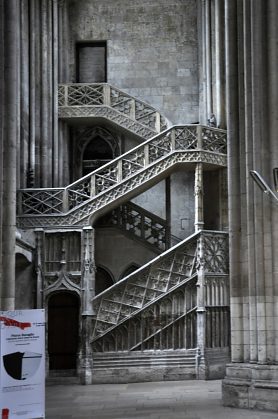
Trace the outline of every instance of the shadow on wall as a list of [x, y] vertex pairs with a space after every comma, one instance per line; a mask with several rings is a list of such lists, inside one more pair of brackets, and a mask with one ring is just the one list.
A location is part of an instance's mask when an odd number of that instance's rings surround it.
[[16, 292], [15, 297], [15, 309], [31, 309], [35, 308], [35, 295], [36, 277], [34, 265], [22, 254], [18, 253], [16, 255], [15, 285]]

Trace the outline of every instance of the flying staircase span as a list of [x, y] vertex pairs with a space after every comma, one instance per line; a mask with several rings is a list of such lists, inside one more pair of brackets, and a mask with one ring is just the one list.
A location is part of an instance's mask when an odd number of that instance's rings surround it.
[[38, 188], [22, 189], [18, 190], [18, 215], [17, 220], [19, 228], [54, 227], [67, 227], [75, 225], [90, 225], [98, 217], [138, 195], [157, 183], [182, 166], [186, 169], [193, 169], [197, 163], [203, 163], [204, 168], [226, 167], [226, 131], [200, 125], [185, 125], [183, 126], [174, 126], [153, 137], [93, 172], [64, 188]]
[[73, 84], [60, 84], [58, 90], [59, 118], [73, 124], [77, 121], [103, 120], [107, 123], [118, 126], [141, 138], [148, 139], [161, 132], [167, 128], [168, 122], [164, 116], [159, 113], [156, 109], [143, 101], [135, 98], [131, 96], [127, 93], [107, 83], [95, 83], [91, 84], [83, 83], [75, 83]]
[[[136, 135], [145, 141], [136, 147], [91, 173], [64, 188], [41, 188], [19, 189], [18, 194], [18, 227], [24, 230], [33, 229], [37, 231], [38, 254], [37, 307], [46, 306], [49, 297], [55, 292], [69, 290], [80, 297], [81, 311], [80, 331], [82, 336], [77, 370], [82, 382], [118, 382], [152, 380], [171, 380], [193, 378], [218, 378], [223, 376], [225, 365], [229, 358], [229, 314], [228, 241], [226, 232], [200, 230], [187, 239], [167, 250], [169, 242], [169, 232], [165, 223], [127, 202], [132, 198], [146, 190], [178, 169], [195, 170], [195, 197], [198, 231], [199, 191], [201, 171], [226, 167], [227, 136], [224, 130], [195, 124], [167, 127], [167, 121], [152, 107], [107, 84], [89, 85], [59, 85], [59, 117], [70, 122], [80, 119], [105, 119]], [[93, 294], [94, 266], [94, 237], [91, 226], [104, 215], [112, 211], [112, 222], [122, 223], [122, 230], [130, 230], [142, 240], [156, 245], [161, 254], [147, 264], [97, 296]], [[121, 205], [124, 209], [119, 217], [116, 208]], [[122, 216], [136, 214], [131, 221]], [[135, 220], [141, 211], [140, 224]]]

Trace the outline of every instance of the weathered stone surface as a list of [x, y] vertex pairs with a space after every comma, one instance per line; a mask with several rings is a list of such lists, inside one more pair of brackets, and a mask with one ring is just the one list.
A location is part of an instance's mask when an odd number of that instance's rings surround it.
[[75, 82], [74, 45], [76, 41], [83, 41], [106, 40], [108, 52], [107, 62], [108, 72], [108, 82], [117, 86], [157, 107], [172, 123], [190, 123], [198, 120], [198, 69], [197, 65], [198, 57], [197, 30], [197, 0], [176, 0], [166, 1], [162, 0], [151, 2], [147, 0], [137, 1], [121, 1], [120, 8], [118, 2], [111, 0], [103, 2], [85, 0], [85, 1], [71, 1], [70, 10], [70, 19], [72, 31], [71, 66], [71, 79]]
[[278, 366], [269, 365], [254, 365], [246, 363], [236, 364], [228, 364], [225, 378], [222, 385], [223, 392], [222, 395], [223, 404], [226, 406], [264, 410], [277, 411], [278, 409], [278, 401], [277, 397], [278, 391]]

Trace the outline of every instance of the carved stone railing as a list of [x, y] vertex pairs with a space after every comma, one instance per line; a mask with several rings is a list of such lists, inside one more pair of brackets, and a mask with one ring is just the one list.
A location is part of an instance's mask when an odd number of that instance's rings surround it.
[[[195, 321], [196, 295], [197, 272], [199, 261], [200, 243], [202, 238], [202, 257], [204, 261], [204, 270], [206, 275], [217, 275], [227, 276], [228, 270], [228, 241], [227, 233], [202, 231], [191, 236], [119, 282], [93, 299], [93, 304], [96, 316], [93, 321], [91, 342], [95, 351], [136, 350], [144, 348], [151, 349], [165, 349], [167, 343], [161, 341], [163, 334], [171, 333], [176, 328], [178, 334], [187, 321], [189, 336], [187, 340], [190, 344], [183, 343], [182, 348], [191, 348], [195, 341], [196, 329], [192, 330]], [[173, 338], [177, 348], [181, 348], [180, 344]], [[158, 348], [157, 341], [161, 342]]]
[[95, 226], [104, 227], [115, 226], [127, 233], [127, 234], [140, 240], [145, 244], [148, 244], [160, 251], [166, 250], [167, 243], [169, 243], [169, 234], [170, 232], [167, 226], [166, 220], [163, 219], [139, 206], [132, 202], [128, 202], [122, 205], [121, 205], [108, 214], [101, 218]]
[[166, 295], [146, 309], [133, 316], [103, 336], [92, 343], [93, 351], [98, 352], [135, 351], [190, 349], [196, 348], [197, 344], [196, 339], [196, 277], [194, 277], [186, 286], [182, 285], [170, 293]]
[[64, 188], [22, 189], [18, 191], [18, 225], [23, 228], [30, 228], [48, 226], [63, 226], [87, 224], [92, 214], [99, 215], [112, 209], [147, 189], [165, 177], [179, 165], [187, 163], [195, 164], [199, 162], [216, 167], [225, 167], [227, 142], [226, 131], [214, 128], [198, 125], [187, 125], [173, 127], [138, 146], [86, 176]]
[[141, 100], [135, 98], [117, 88], [106, 83], [91, 84], [81, 83], [75, 83], [73, 84], [60, 84], [58, 88], [58, 95], [59, 117], [64, 119], [81, 118], [105, 118], [129, 130], [145, 139], [150, 138], [156, 133], [161, 132], [167, 128], [167, 123], [165, 118], [154, 108]]

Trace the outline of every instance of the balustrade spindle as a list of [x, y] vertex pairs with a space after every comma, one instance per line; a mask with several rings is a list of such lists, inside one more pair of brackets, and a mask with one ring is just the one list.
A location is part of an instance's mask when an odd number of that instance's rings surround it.
[[131, 99], [130, 104], [130, 115], [129, 115], [131, 119], [136, 120], [136, 104], [135, 99]]
[[117, 182], [121, 182], [123, 179], [123, 161], [121, 160], [119, 160], [117, 164]]
[[197, 128], [197, 147], [198, 149], [202, 149], [203, 147], [203, 140], [202, 136], [203, 128], [201, 125], [198, 125]]
[[144, 147], [144, 163], [145, 163], [144, 165], [145, 167], [149, 165], [149, 144], [145, 144]]
[[69, 106], [68, 101], [68, 87], [70, 86], [66, 85], [63, 85], [64, 91], [64, 106]]
[[171, 141], [171, 151], [174, 151], [176, 148], [176, 135], [175, 130], [171, 130], [167, 135], [170, 135]]
[[157, 111], [156, 113], [155, 122], [155, 130], [159, 133], [161, 130], [160, 115]]
[[96, 178], [94, 174], [92, 176], [91, 174], [90, 185], [90, 196], [92, 197], [96, 195]]
[[63, 211], [64, 213], [68, 212], [69, 208], [69, 202], [68, 189], [64, 189], [63, 192], [63, 202], [62, 207], [63, 205]]
[[104, 84], [103, 87], [103, 104], [107, 106], [110, 106], [111, 104], [111, 88], [109, 84]]

